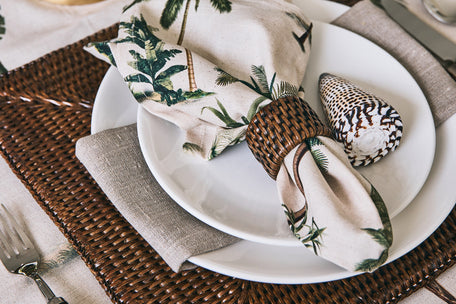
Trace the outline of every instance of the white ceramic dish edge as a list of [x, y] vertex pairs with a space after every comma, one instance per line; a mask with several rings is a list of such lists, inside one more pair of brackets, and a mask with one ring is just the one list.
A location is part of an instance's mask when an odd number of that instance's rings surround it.
[[[452, 209], [456, 198], [456, 191], [453, 186], [456, 181], [456, 162], [450, 153], [456, 149], [456, 138], [450, 134], [456, 130], [456, 117], [454, 116], [437, 129], [437, 147], [436, 160], [430, 174], [427, 182], [414, 202], [409, 206], [393, 220], [395, 239], [389, 261], [396, 259], [417, 246], [431, 234], [447, 216]], [[224, 274], [248, 280], [273, 283], [299, 284], [321, 282], [345, 278], [354, 275], [329, 263], [314, 269], [305, 269], [303, 272], [299, 265], [290, 265], [297, 270], [292, 271], [280, 264], [274, 265], [277, 254], [284, 254], [283, 247], [259, 244], [246, 241], [242, 241], [236, 244], [223, 249], [190, 258], [191, 262], [208, 269]], [[136, 115], [123, 115], [106, 120], [101, 119], [100, 113], [105, 105], [95, 102], [92, 125], [92, 133], [96, 133], [105, 129], [121, 126], [136, 122]], [[328, 22], [345, 11], [346, 7], [325, 1], [313, 0], [305, 0], [310, 3], [315, 4], [322, 16], [322, 20]], [[433, 202], [437, 202], [424, 218], [419, 212], [420, 208]], [[307, 251], [298, 253], [301, 257], [309, 262], [319, 258], [312, 255], [305, 255]], [[286, 248], [286, 252], [293, 255], [295, 250], [300, 252], [300, 248]], [[127, 104], [132, 113], [136, 113], [136, 105]], [[419, 232], [412, 228], [421, 227]], [[411, 213], [411, 219], [406, 217]], [[266, 261], [269, 267], [264, 267]], [[278, 260], [283, 264], [283, 259]], [[400, 247], [398, 243], [405, 245]], [[97, 99], [102, 97], [97, 95]], [[254, 263], [250, 263], [253, 259]]]
[[[255, 160], [245, 144], [237, 145], [210, 162], [199, 159], [182, 151], [183, 133], [174, 125], [162, 120], [140, 108], [138, 112], [138, 136], [143, 154], [150, 169], [161, 186], [180, 206], [197, 218], [215, 228], [243, 239], [265, 244], [298, 247], [302, 246], [291, 233], [288, 227], [280, 205], [276, 185], [264, 172], [263, 168]], [[353, 81], [359, 82], [371, 92], [384, 98], [394, 105], [401, 115], [404, 122], [405, 134], [398, 149], [377, 163], [358, 170], [369, 179], [382, 195], [392, 218], [405, 208], [413, 199], [424, 184], [432, 166], [435, 149], [435, 130], [431, 112], [422, 91], [408, 71], [386, 52], [371, 42], [351, 32], [329, 24], [314, 21], [313, 50], [303, 83], [305, 98], [321, 118], [325, 117], [320, 103], [317, 81], [320, 74], [329, 71], [338, 75], [344, 75]], [[419, 161], [421, 166], [413, 165]], [[345, 47], [347, 42], [352, 47]]]

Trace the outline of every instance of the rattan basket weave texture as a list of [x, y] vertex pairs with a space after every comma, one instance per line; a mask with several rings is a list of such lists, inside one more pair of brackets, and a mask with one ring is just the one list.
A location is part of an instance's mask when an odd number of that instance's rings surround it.
[[200, 268], [175, 274], [170, 269], [150, 246], [146, 243], [113, 206], [74, 155], [74, 148], [76, 140], [90, 133], [91, 108], [96, 92], [108, 66], [81, 50], [89, 41], [105, 40], [116, 35], [116, 27], [112, 27], [79, 42], [49, 54], [33, 62], [0, 77], [0, 150], [12, 169], [82, 257], [114, 303], [394, 303], [410, 294], [454, 264], [456, 253], [456, 213], [455, 209], [437, 231], [422, 244], [410, 253], [370, 274], [365, 274], [342, 280], [318, 284], [298, 285], [284, 285], [250, 282], [226, 276]]
[[306, 139], [318, 136], [326, 136], [331, 137], [331, 130], [323, 124], [307, 102], [297, 97], [291, 96], [286, 96], [273, 101], [257, 112], [249, 123], [246, 134], [246, 141], [251, 151], [255, 157], [263, 166], [268, 175], [275, 180], [277, 176], [284, 159], [287, 154]]

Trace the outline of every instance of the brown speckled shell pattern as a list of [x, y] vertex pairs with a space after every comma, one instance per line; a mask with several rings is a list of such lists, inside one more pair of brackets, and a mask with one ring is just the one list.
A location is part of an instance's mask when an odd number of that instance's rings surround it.
[[[351, 162], [355, 166], [364, 166], [376, 162], [391, 151], [395, 150], [401, 140], [403, 129], [402, 121], [398, 112], [383, 100], [371, 94], [364, 91], [344, 78], [325, 73], [320, 76], [319, 84], [321, 101], [334, 137], [338, 141], [342, 142]], [[365, 155], [353, 150], [352, 142], [347, 139], [349, 134], [357, 136], [357, 130], [375, 125], [374, 116], [380, 116], [378, 127], [389, 132], [389, 136], [388, 141], [384, 147], [369, 155]]]

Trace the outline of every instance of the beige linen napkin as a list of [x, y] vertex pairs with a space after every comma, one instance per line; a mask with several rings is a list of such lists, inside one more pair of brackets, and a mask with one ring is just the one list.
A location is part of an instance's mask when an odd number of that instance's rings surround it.
[[107, 130], [78, 140], [76, 147], [76, 155], [91, 174], [122, 215], [128, 220], [138, 232], [160, 255], [175, 272], [192, 266], [184, 262], [190, 257], [229, 245], [237, 241], [235, 237], [225, 234], [203, 223], [190, 215], [173, 201], [154, 179], [142, 155], [137, 135], [136, 124], [129, 126]]
[[333, 21], [333, 24], [343, 27], [361, 35], [377, 44], [387, 51], [401, 63], [414, 77], [427, 98], [437, 127], [456, 112], [456, 83], [445, 71], [435, 58], [428, 52], [415, 40], [410, 36], [382, 10], [368, 0], [364, 0], [354, 6], [348, 11], [340, 17]]
[[[288, 222], [291, 232], [303, 245], [318, 255], [351, 271], [373, 271], [386, 261], [392, 241], [392, 229], [384, 202], [373, 186], [351, 166], [342, 148], [329, 138], [330, 131], [322, 125], [317, 116], [298, 95], [311, 49], [312, 24], [298, 7], [281, 0], [215, 0], [194, 2], [195, 6], [190, 8], [190, 2], [178, 1], [155, 0], [151, 1], [136, 1], [124, 9], [120, 23], [118, 37], [108, 42], [94, 43], [89, 51], [96, 51], [117, 68], [136, 99], [146, 111], [178, 125], [187, 137], [182, 143], [182, 149], [208, 159], [215, 157], [229, 146], [247, 139], [256, 159], [262, 160], [267, 173], [276, 180], [281, 204], [284, 208], [284, 221]], [[262, 132], [259, 124], [254, 126], [251, 122], [261, 122], [267, 112], [274, 118], [263, 125], [268, 131]], [[272, 172], [264, 163], [275, 163]], [[269, 131], [272, 138], [265, 137]], [[285, 128], [287, 120], [291, 125]]]
[[[315, 187], [322, 189], [328, 186], [327, 182], [324, 177], [320, 180], [322, 168], [316, 161], [315, 156], [310, 154], [320, 155], [321, 152], [329, 158], [332, 164], [339, 163], [336, 167], [332, 167], [329, 171], [334, 169], [339, 172], [345, 170], [344, 176], [351, 176], [352, 180], [348, 184], [353, 183], [359, 191], [358, 193], [365, 197], [369, 211], [365, 214], [369, 214], [367, 221], [370, 221], [369, 228], [365, 229], [365, 234], [362, 238], [356, 239], [360, 234], [362, 229], [355, 227], [366, 227], [365, 223], [366, 218], [362, 216], [364, 211], [357, 213], [361, 215], [353, 219], [353, 215], [345, 211], [354, 209], [356, 213], [357, 206], [346, 209], [343, 202], [338, 206], [333, 205], [329, 207], [330, 212], [325, 213], [324, 208], [313, 208], [308, 215], [309, 221], [302, 224], [302, 216], [296, 226], [291, 225], [295, 233], [298, 225], [302, 229], [304, 225], [310, 234], [303, 236], [303, 243], [324, 257], [350, 270], [372, 270], [379, 266], [385, 260], [388, 253], [388, 248], [391, 243], [391, 235], [385, 230], [390, 230], [389, 224], [381, 199], [367, 181], [353, 172], [349, 165], [340, 153], [340, 149], [334, 146], [330, 140], [322, 137], [318, 137], [319, 140], [306, 142], [307, 147], [315, 153], [308, 153], [300, 160], [304, 165], [297, 171], [302, 171], [302, 168], [311, 168], [309, 172], [317, 178], [313, 178], [307, 179], [307, 175], [303, 174], [304, 180], [299, 181], [305, 184], [307, 189], [315, 189]], [[428, 59], [427, 63], [434, 63], [427, 53], [422, 49], [414, 50], [417, 44], [405, 34], [383, 14], [383, 12], [365, 0], [353, 8], [347, 13], [336, 21], [342, 23], [344, 27], [356, 27], [358, 24], [367, 31], [365, 35], [369, 36], [373, 30], [374, 36], [370, 39], [375, 39], [375, 32], [380, 28], [388, 29], [389, 37], [393, 41], [403, 41], [410, 44], [410, 49], [404, 45], [400, 52], [411, 53], [409, 52], [418, 53], [419, 58], [423, 57]], [[281, 195], [282, 196], [300, 197], [301, 193], [292, 186], [297, 182], [293, 179], [293, 174], [286, 174], [286, 170], [294, 170], [294, 166], [290, 160], [285, 159], [284, 169], [281, 169], [278, 179]], [[89, 169], [91, 173], [100, 184], [100, 185], [106, 182], [100, 179], [117, 179], [114, 171], [110, 172], [115, 175], [105, 174], [96, 175], [93, 170], [107, 170], [90, 163], [94, 161], [83, 156], [87, 154], [95, 154], [95, 152], [91, 151], [93, 146], [89, 139], [94, 137], [88, 137], [85, 141], [86, 149], [81, 153], [81, 146], [78, 142], [77, 153], [78, 156]], [[445, 72], [436, 65], [432, 65], [433, 74], [428, 74], [428, 69], [423, 70], [420, 65], [422, 62], [414, 60], [409, 65], [412, 72], [417, 71], [416, 77], [423, 83], [429, 83], [428, 77], [445, 77]], [[431, 93], [430, 100], [435, 101], [438, 105], [433, 107], [434, 111], [445, 113], [436, 116], [442, 121], [451, 114], [441, 111], [440, 96], [443, 95], [432, 91], [432, 85], [428, 88]], [[303, 207], [307, 207], [307, 202], [297, 198], [296, 204], [285, 204], [287, 209], [287, 215], [297, 215], [301, 211]], [[139, 227], [144, 226], [144, 222], [135, 217], [135, 213], [141, 213], [144, 211], [135, 209], [129, 216], [126, 212], [126, 217], [134, 227]], [[210, 112], [219, 118], [223, 117], [227, 118], [227, 114], [229, 111], [218, 103], [212, 107]], [[347, 242], [343, 242], [344, 238], [337, 239], [337, 233], [326, 235], [327, 230], [338, 230], [349, 233], [349, 239], [354, 242], [347, 246]], [[157, 239], [166, 239], [168, 235], [176, 233], [174, 225], [164, 222], [157, 225], [162, 225], [168, 229], [162, 229], [163, 236]], [[322, 199], [330, 202], [334, 200], [334, 197], [327, 199], [326, 194], [331, 193], [327, 196], [335, 196], [330, 187], [327, 192], [311, 192], [310, 196], [316, 195], [317, 199]], [[117, 197], [108, 194], [115, 205], [122, 211], [122, 205], [130, 205], [129, 201], [125, 200], [121, 197]], [[103, 44], [99, 51], [106, 55], [110, 55], [115, 54], [118, 50], [116, 45], [110, 45], [113, 53], [106, 52], [106, 48], [107, 44]], [[175, 248], [176, 251], [182, 251], [186, 253], [182, 255], [181, 261], [192, 254], [182, 248]], [[145, 228], [145, 230], [154, 231], [154, 225], [150, 220], [145, 223], [150, 226]], [[114, 130], [108, 135], [116, 138], [118, 130]], [[149, 198], [150, 202], [145, 204], [152, 204], [156, 203], [154, 196]], [[135, 149], [139, 149], [139, 147], [131, 146], [127, 153], [131, 153]], [[369, 21], [379, 22], [383, 24], [374, 24], [366, 23], [365, 17]], [[115, 56], [108, 57], [113, 64], [119, 63], [114, 59]], [[142, 91], [145, 92], [142, 96], [153, 96], [152, 92]], [[373, 20], [369, 20], [370, 13], [378, 17]], [[113, 146], [105, 146], [108, 155]], [[336, 225], [330, 222], [333, 218], [337, 219]], [[147, 212], [154, 212], [153, 209], [158, 207], [151, 207]], [[231, 118], [228, 114], [227, 122], [231, 123]], [[131, 180], [124, 180], [125, 183], [132, 184]], [[325, 222], [325, 225], [316, 226], [321, 222]], [[391, 38], [391, 31], [397, 35]], [[123, 188], [122, 191], [127, 191], [129, 188]], [[265, 100], [257, 99], [260, 103]], [[155, 245], [151, 242], [151, 246], [161, 246]], [[228, 141], [229, 145], [234, 141]], [[349, 247], [355, 245], [355, 249]], [[367, 258], [370, 254], [373, 258]], [[382, 41], [378, 40], [381, 46]], [[314, 222], [314, 215], [317, 220]], [[240, 80], [240, 84], [245, 85]], [[141, 98], [141, 94], [136, 96]], [[155, 220], [160, 221], [160, 217]], [[383, 34], [380, 38], [387, 35]], [[230, 76], [228, 73], [224, 76]], [[298, 228], [298, 237], [300, 237]], [[327, 245], [329, 240], [330, 246]], [[140, 79], [138, 75], [136, 79]], [[323, 234], [323, 238], [319, 237]], [[166, 256], [162, 256], [167, 260]], [[319, 241], [324, 240], [324, 243]], [[251, 94], [247, 92], [244, 94]]]

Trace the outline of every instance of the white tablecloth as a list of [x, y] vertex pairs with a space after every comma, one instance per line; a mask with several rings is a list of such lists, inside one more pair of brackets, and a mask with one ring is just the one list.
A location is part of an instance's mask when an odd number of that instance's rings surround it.
[[[40, 57], [46, 53], [77, 41], [116, 22], [124, 5], [129, 4], [133, 0], [106, 0], [96, 4], [77, 6], [61, 6], [34, 0], [0, 0], [0, 16], [4, 17], [6, 32], [0, 31], [0, 61], [8, 71]], [[43, 257], [44, 263], [43, 277], [57, 295], [65, 298], [71, 304], [84, 303], [110, 304], [110, 300], [82, 260], [71, 247], [60, 232], [12, 172], [4, 159], [0, 157], [0, 202], [4, 204], [25, 223]], [[0, 265], [0, 303], [45, 303], [44, 298], [32, 281], [22, 276], [12, 275]], [[424, 303], [431, 304], [446, 303], [429, 290], [422, 288], [401, 302], [401, 304]], [[452, 294], [456, 295], [456, 267], [438, 277], [437, 281]], [[324, 1], [322, 0], [301, 0], [305, 1]]]
[[[0, 61], [6, 69], [10, 70], [34, 60], [52, 51], [77, 41], [99, 30], [107, 27], [117, 22], [123, 6], [132, 0], [107, 0], [96, 4], [77, 6], [61, 6], [47, 3], [36, 0], [0, 0], [0, 15], [4, 17], [6, 32], [2, 35], [0, 30]], [[62, 296], [70, 304], [86, 303], [103, 304], [112, 303], [89, 269], [67, 241], [63, 235], [35, 201], [27, 190], [13, 173], [4, 159], [0, 156], [0, 202], [7, 206], [26, 226], [42, 256], [44, 270], [41, 271], [42, 276], [57, 296]], [[23, 276], [10, 274], [0, 263], [0, 304], [46, 303], [46, 301], [33, 281]]]

